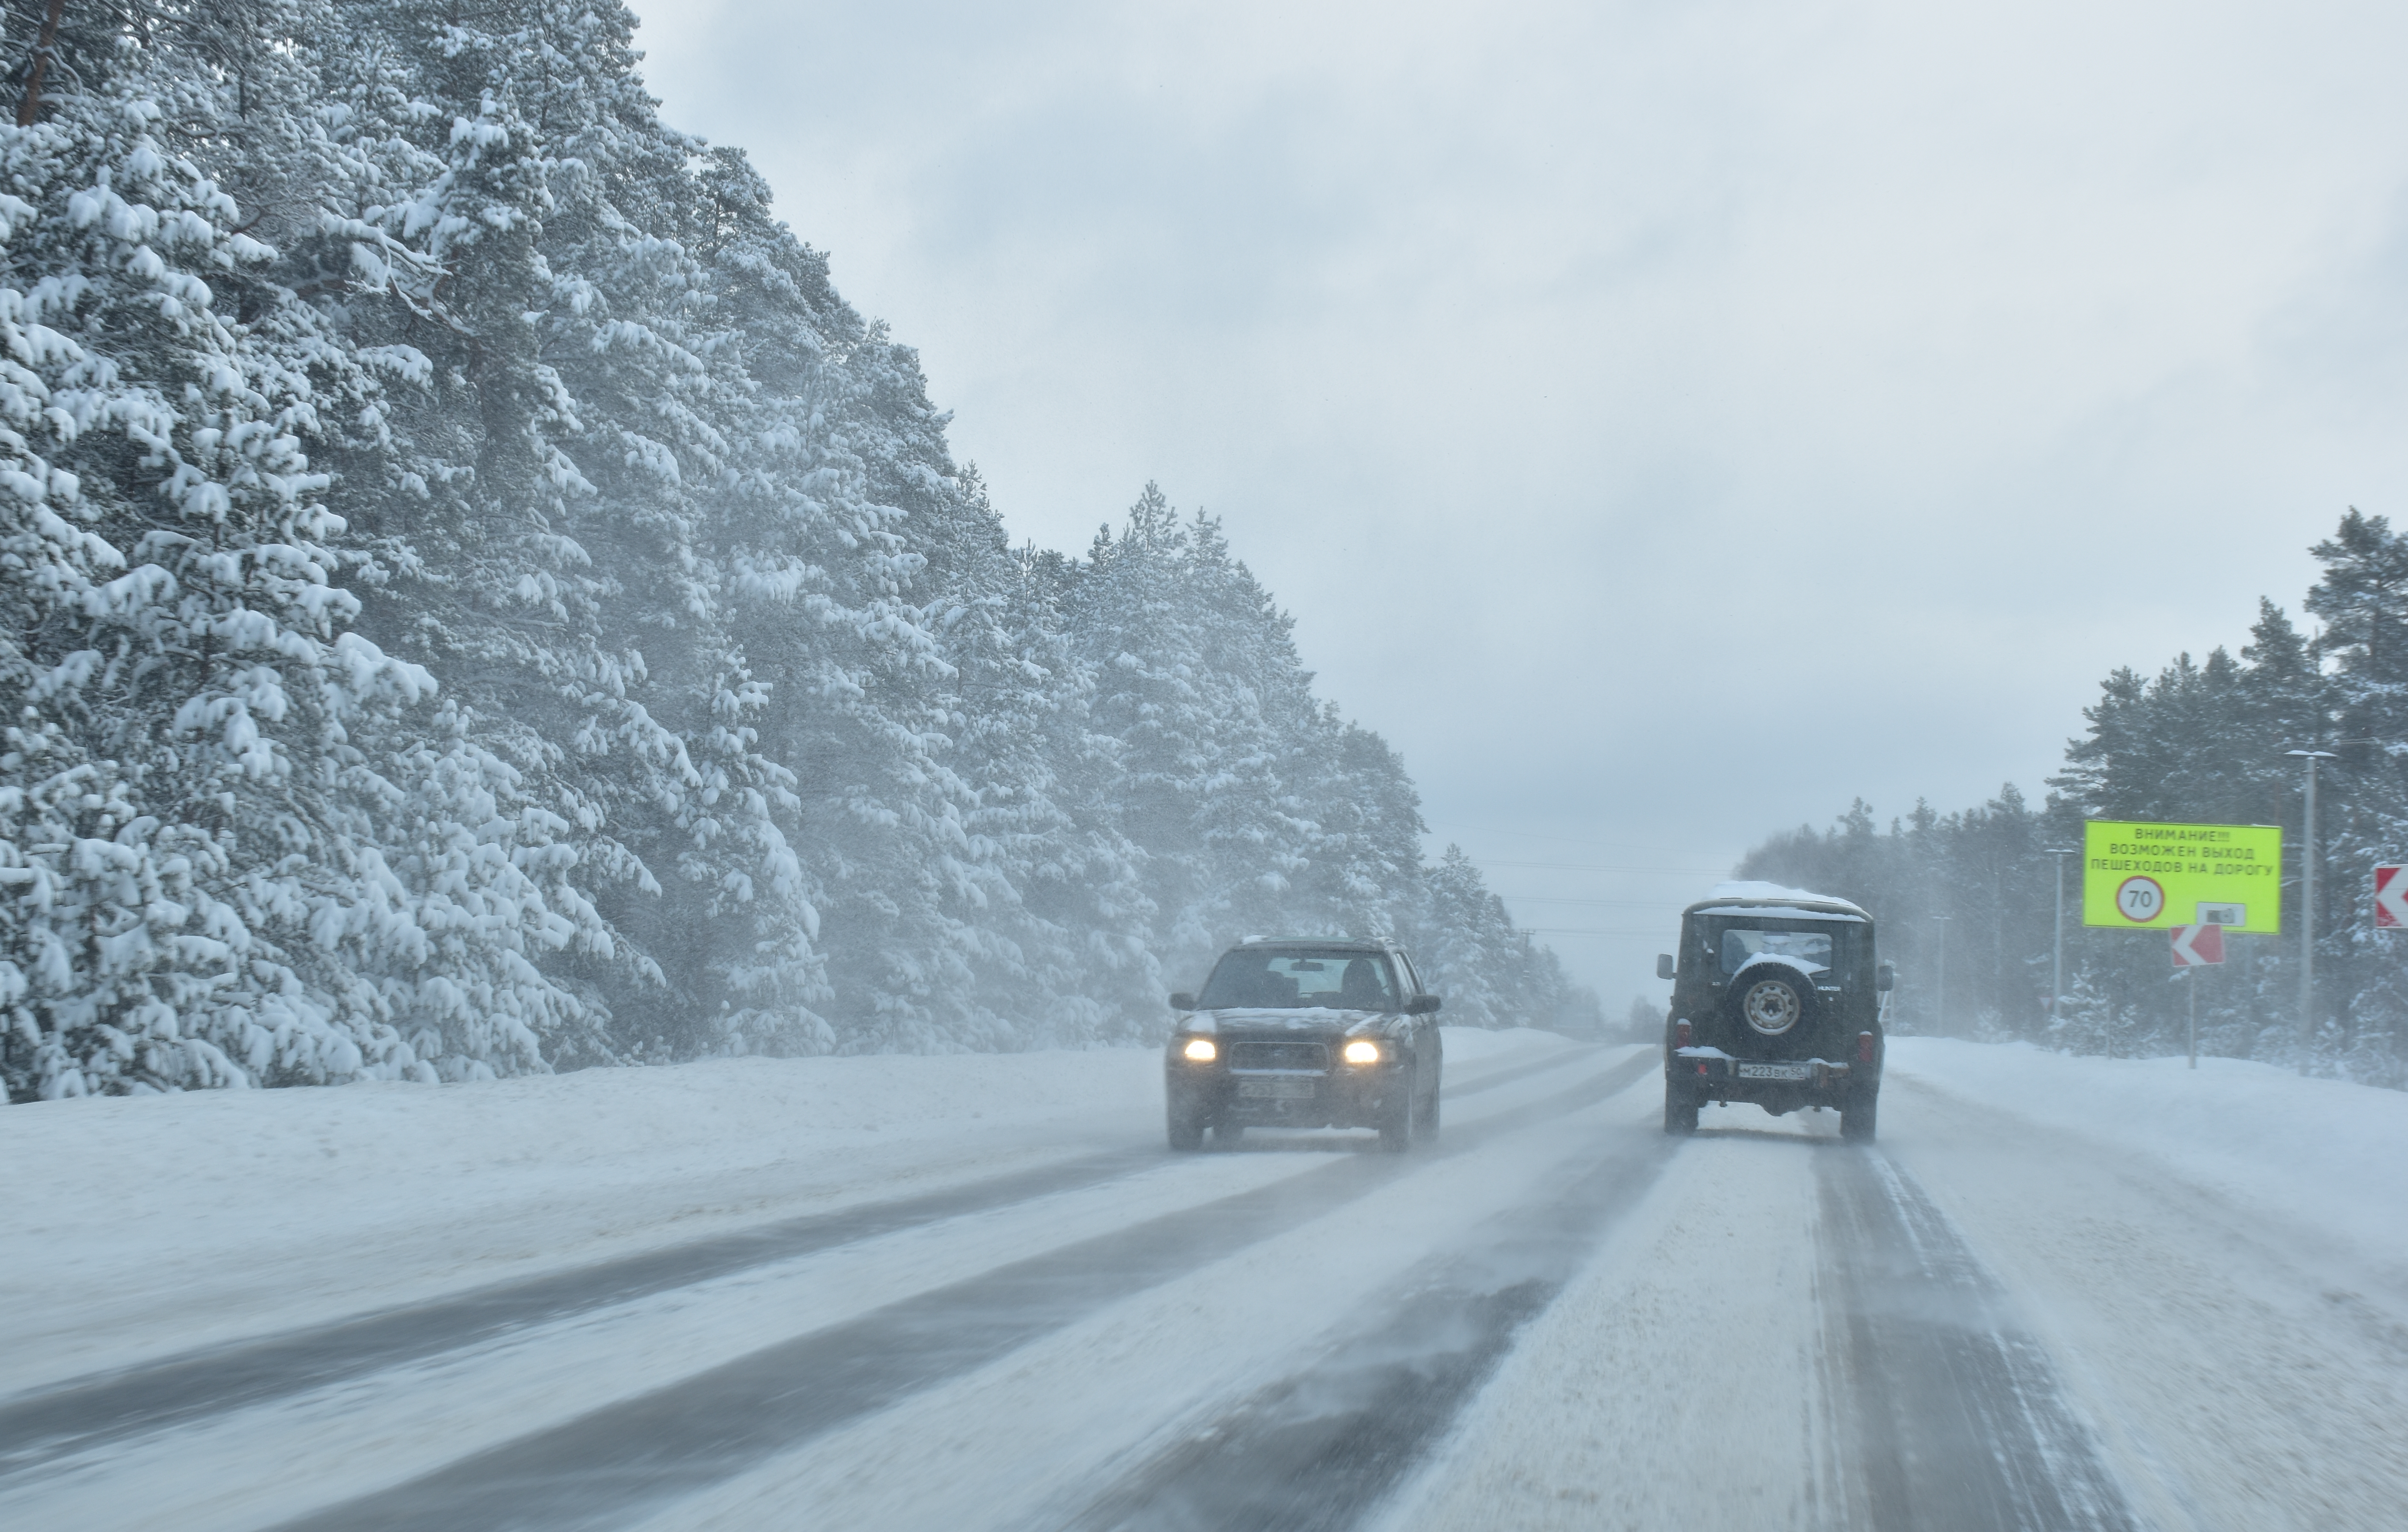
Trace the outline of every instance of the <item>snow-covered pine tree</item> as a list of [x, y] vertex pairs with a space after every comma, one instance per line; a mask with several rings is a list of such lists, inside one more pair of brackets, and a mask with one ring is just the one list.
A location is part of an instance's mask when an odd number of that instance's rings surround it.
[[1422, 820], [1418, 795], [1399, 757], [1379, 735], [1343, 719], [1333, 703], [1326, 704], [1310, 737], [1312, 762], [1319, 767], [1305, 784], [1306, 816], [1316, 827], [1310, 866], [1301, 881], [1300, 895], [1336, 932], [1356, 936], [1397, 935], [1410, 928], [1422, 901]]
[[1084, 827], [1063, 800], [1065, 766], [1075, 773], [1090, 743], [1086, 709], [1092, 680], [1072, 655], [1054, 585], [1011, 551], [974, 467], [950, 477], [959, 503], [926, 507], [916, 518], [929, 562], [924, 575], [936, 602], [924, 612], [952, 667], [949, 761], [976, 799], [964, 817], [973, 856], [995, 875], [966, 889], [959, 918], [978, 935], [970, 952], [980, 1005], [1023, 1047], [1127, 1040], [1163, 986], [1146, 946], [1146, 912], [1129, 847]]
[[623, 712], [613, 746], [592, 753], [587, 768], [619, 837], [667, 887], [662, 897], [623, 897], [614, 920], [651, 957], [666, 982], [630, 991], [620, 1003], [623, 1035], [665, 1039], [669, 1052], [788, 1051], [817, 1045], [816, 1017], [804, 1007], [819, 977], [808, 933], [815, 910], [790, 834], [801, 809], [794, 771], [763, 752], [761, 731], [779, 698], [752, 670], [742, 643], [756, 616], [713, 555], [739, 479], [740, 438], [731, 434], [752, 394], [739, 342], [750, 316], [721, 304], [694, 240], [719, 214], [694, 173], [700, 146], [663, 127], [634, 70], [633, 19], [622, 6], [539, 7], [522, 49], [535, 61], [528, 112], [558, 146], [541, 251], [558, 294], [544, 337], [582, 427], [564, 447], [594, 491], [570, 504], [568, 528], [594, 558], [595, 616], [605, 651], [627, 659], [609, 690], [580, 699], [598, 718], [615, 704]]
[[1084, 566], [1059, 552], [1025, 545], [1013, 553], [1017, 578], [1012, 625], [1025, 656], [1059, 676], [1049, 708], [1035, 716], [1053, 805], [1067, 822], [1061, 832], [1006, 863], [1031, 915], [1063, 933], [1070, 974], [1060, 988], [1099, 1041], [1152, 1038], [1171, 972], [1156, 952], [1153, 936], [1160, 911], [1149, 891], [1148, 851], [1129, 835], [1121, 791], [1122, 746], [1094, 716], [1099, 667], [1081, 659], [1068, 616]]
[[2056, 1017], [2049, 1023], [2047, 1036], [2050, 1045], [2063, 1052], [2083, 1054], [2107, 1054], [2116, 1051], [2118, 1021], [2112, 999], [2101, 988], [2086, 965], [2069, 976], [2067, 993]]
[[1515, 931], [1501, 900], [1489, 891], [1477, 866], [1458, 845], [1450, 844], [1426, 877], [1426, 902], [1419, 916], [1413, 947], [1426, 983], [1445, 997], [1447, 1018], [1452, 1024], [1493, 1028], [1530, 1024], [1534, 1019], [1522, 1011], [1518, 968], [1525, 937]]
[[1204, 639], [1198, 670], [1209, 707], [1224, 723], [1204, 740], [1210, 751], [1200, 798], [1202, 839], [1211, 860], [1213, 896], [1195, 913], [1216, 918], [1224, 931], [1242, 927], [1344, 933], [1342, 911], [1314, 898], [1309, 883], [1315, 859], [1324, 853], [1324, 829], [1313, 818], [1312, 788], [1325, 777], [1332, 744], [1293, 638], [1294, 621], [1231, 551], [1219, 521], [1198, 511], [1187, 524], [1182, 586], [1194, 605], [1195, 629]]
[[[13, 1003], [6, 1067], [10, 1095], [539, 1067], [536, 1035], [576, 1010], [524, 961], [567, 927], [524, 866], [489, 852], [523, 827], [497, 811], [489, 764], [444, 740], [427, 676], [344, 628], [358, 608], [337, 581], [361, 563], [307, 452], [374, 384], [275, 277], [279, 258], [207, 166], [238, 161], [250, 183], [300, 198], [329, 157], [323, 140], [279, 104], [301, 100], [294, 45], [324, 14], [316, 6], [256, 6], [108, 18], [126, 32], [47, 92], [31, 125], [3, 130], [14, 284], [0, 300], [13, 322], [18, 500], [7, 540], [10, 604], [40, 608], [8, 657], [22, 684], [0, 788], [13, 837], [1, 856], [23, 897], [11, 912], [0, 986]], [[438, 882], [411, 879], [466, 835], [481, 850]]]
[[662, 129], [633, 69], [632, 20], [621, 6], [532, 3], [482, 7], [462, 26], [411, 5], [352, 6], [326, 67], [359, 169], [352, 217], [331, 222], [344, 251], [319, 265], [351, 271], [322, 300], [354, 346], [399, 372], [378, 451], [349, 465], [348, 481], [394, 575], [368, 614], [379, 634], [421, 652], [455, 694], [471, 735], [507, 759], [563, 823], [564, 870], [597, 920], [552, 966], [608, 1022], [564, 1050], [568, 1057], [665, 1056], [763, 1044], [795, 1015], [771, 977], [809, 964], [801, 879], [779, 817], [793, 807], [789, 777], [753, 747], [764, 694], [749, 675], [698, 540], [735, 473], [722, 424], [743, 381], [710, 365], [699, 268], [658, 226], [675, 229], [695, 199], [687, 141]]
[[573, 400], [545, 352], [541, 322], [558, 294], [539, 246], [552, 204], [551, 154], [509, 83], [526, 56], [528, 7], [484, 7], [459, 27], [407, 0], [364, 0], [337, 11], [319, 50], [323, 118], [346, 158], [315, 240], [290, 252], [296, 286], [387, 389], [336, 459], [349, 515], [378, 559], [378, 580], [365, 589], [364, 629], [385, 647], [418, 657], [443, 683], [464, 739], [494, 756], [558, 829], [544, 864], [577, 918], [575, 938], [545, 958], [545, 973], [580, 996], [588, 1025], [549, 1041], [561, 1062], [598, 1062], [634, 1052], [613, 1008], [660, 977], [649, 956], [609, 923], [630, 888], [657, 889], [650, 870], [617, 835], [590, 760], [611, 752], [675, 762], [678, 742], [624, 703], [632, 660], [605, 647], [594, 611], [605, 580], [566, 523], [571, 503], [593, 489], [561, 442], [580, 431]]
[[1304, 796], [1320, 769], [1312, 758], [1320, 719], [1292, 642], [1292, 622], [1230, 552], [1216, 523], [1201, 515], [1183, 524], [1158, 486], [1149, 483], [1120, 532], [1101, 532], [1073, 589], [1069, 626], [1079, 652], [1096, 676], [1092, 716], [1120, 748], [1117, 780], [1110, 795], [1120, 810], [1122, 832], [1146, 851], [1146, 890], [1157, 910], [1156, 949], [1171, 973], [1199, 973], [1223, 944], [1252, 930], [1319, 929], [1334, 922], [1299, 891], [1319, 835]]
[[705, 250], [718, 303], [733, 325], [727, 347], [743, 357], [751, 392], [738, 425], [735, 490], [714, 555], [728, 571], [752, 671], [768, 685], [771, 702], [759, 727], [762, 751], [795, 774], [800, 828], [796, 838], [827, 970], [815, 1020], [822, 1046], [865, 1051], [1009, 1045], [1014, 1029], [979, 998], [980, 965], [1011, 960], [979, 915], [1011, 891], [965, 825], [978, 795], [951, 765], [954, 672], [927, 614], [956, 609], [922, 550], [955, 547], [984, 510], [967, 500], [942, 442], [943, 417], [928, 404], [915, 358], [840, 301], [827, 282], [825, 262], [770, 217], [767, 185], [735, 153], [720, 150], [702, 171], [711, 219]]
[[876, 758], [857, 754], [868, 792], [853, 793], [848, 814], [882, 813], [880, 855], [855, 873], [852, 915], [872, 940], [857, 946], [854, 988], [865, 1044], [926, 1046], [921, 1036], [980, 1049], [1018, 1045], [1024, 1032], [989, 986], [1025, 964], [1017, 901], [998, 843], [973, 831], [972, 820], [999, 786], [1016, 796], [1043, 795], [1042, 779], [991, 780], [987, 772], [1036, 766], [1035, 759], [1009, 764], [962, 750], [971, 708], [1000, 704], [995, 667], [1006, 655], [996, 623], [1010, 566], [1001, 531], [978, 487], [965, 483], [944, 443], [945, 416], [930, 403], [916, 354], [873, 325], [848, 345], [848, 369], [858, 392], [839, 436], [864, 465], [867, 498], [910, 554], [895, 565], [893, 593], [861, 584], [870, 620], [854, 662], [874, 689], [847, 712], [899, 745]]
[[2310, 1040], [2312, 1068], [2393, 1085], [2408, 1081], [2408, 986], [2401, 981], [2401, 934], [2375, 928], [2372, 891], [2374, 867], [2408, 861], [2408, 816], [2398, 809], [2408, 790], [2408, 539], [2385, 519], [2351, 508], [2331, 536], [2311, 550], [2324, 570], [2303, 604], [2325, 626], [2308, 651], [2316, 663], [2315, 723], [2331, 722], [2312, 735], [2315, 744], [2340, 755], [2320, 772], [2317, 949], [2318, 1006]]

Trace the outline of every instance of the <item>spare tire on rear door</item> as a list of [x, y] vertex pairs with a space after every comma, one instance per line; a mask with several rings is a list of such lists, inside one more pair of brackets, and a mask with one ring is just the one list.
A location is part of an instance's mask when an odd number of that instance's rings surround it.
[[1726, 1001], [1730, 1019], [1741, 1027], [1742, 1039], [1769, 1041], [1800, 1039], [1815, 1021], [1816, 993], [1813, 980], [1800, 965], [1759, 957], [1745, 964], [1730, 981]]

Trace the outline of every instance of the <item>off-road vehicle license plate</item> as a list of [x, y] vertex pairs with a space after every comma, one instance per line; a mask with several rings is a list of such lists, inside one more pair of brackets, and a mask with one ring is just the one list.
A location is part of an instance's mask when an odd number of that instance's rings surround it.
[[1737, 1078], [1747, 1079], [1784, 1081], [1802, 1081], [1811, 1078], [1812, 1065], [1805, 1063], [1740, 1063], [1736, 1068]]
[[1316, 1081], [1310, 1079], [1245, 1079], [1238, 1081], [1238, 1093], [1242, 1098], [1309, 1099], [1315, 1094]]

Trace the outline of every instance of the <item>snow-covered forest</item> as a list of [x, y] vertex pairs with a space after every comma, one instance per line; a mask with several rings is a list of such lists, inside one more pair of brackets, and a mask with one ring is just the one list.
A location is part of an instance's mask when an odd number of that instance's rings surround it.
[[[2372, 868], [2408, 860], [2408, 535], [2353, 508], [2313, 551], [2324, 570], [2302, 605], [2315, 625], [2305, 633], [2268, 600], [2238, 658], [2218, 648], [2200, 662], [2184, 653], [2152, 678], [2124, 667], [2110, 674], [2039, 808], [2009, 785], [1988, 804], [1942, 816], [1923, 803], [1884, 830], [1861, 799], [1827, 832], [1806, 827], [1770, 838], [1745, 858], [1741, 875], [1811, 884], [1854, 897], [1885, 920], [1884, 952], [1900, 962], [1899, 1017], [1912, 1028], [1987, 1038], [2025, 1038], [2090, 1053], [2144, 1055], [2184, 1051], [2191, 999], [2172, 972], [2165, 938], [2082, 928], [2078, 857], [2067, 868], [2066, 997], [2056, 1018], [2049, 1013], [2057, 869], [2048, 847], [2080, 847], [2084, 818], [2282, 824], [2286, 838], [2285, 936], [2229, 938], [2225, 966], [2200, 971], [2197, 1007], [2202, 1052], [2268, 1060], [2371, 1083], [2408, 1089], [2408, 936], [2373, 927]], [[2315, 1009], [2312, 1037], [2301, 1038], [2298, 961], [2304, 779], [2290, 749], [2335, 752], [2318, 773]]]
[[1548, 1020], [1576, 995], [1458, 853], [1425, 866], [1416, 792], [1395, 751], [1315, 694], [1283, 614], [1206, 515], [1181, 515], [1154, 485], [1081, 556], [1012, 545], [973, 467], [954, 462], [912, 351], [847, 306], [740, 152], [672, 131], [642, 87], [631, 14], [613, 0], [50, 0], [4, 12], [15, 125], [0, 126], [0, 1001], [9, 1098], [213, 1085], [447, 1079], [737, 1052], [1000, 1050], [1151, 1039], [1168, 1021], [1163, 996], [1247, 931], [1396, 931], [1412, 941], [1456, 1024]]

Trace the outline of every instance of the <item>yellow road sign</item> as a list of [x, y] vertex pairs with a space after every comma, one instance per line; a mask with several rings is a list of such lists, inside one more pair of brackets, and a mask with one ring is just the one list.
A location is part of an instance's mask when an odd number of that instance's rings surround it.
[[2094, 821], [2085, 823], [2083, 919], [2085, 925], [2133, 929], [2217, 924], [2233, 933], [2277, 934], [2281, 931], [2282, 833], [2279, 826], [2181, 824]]

